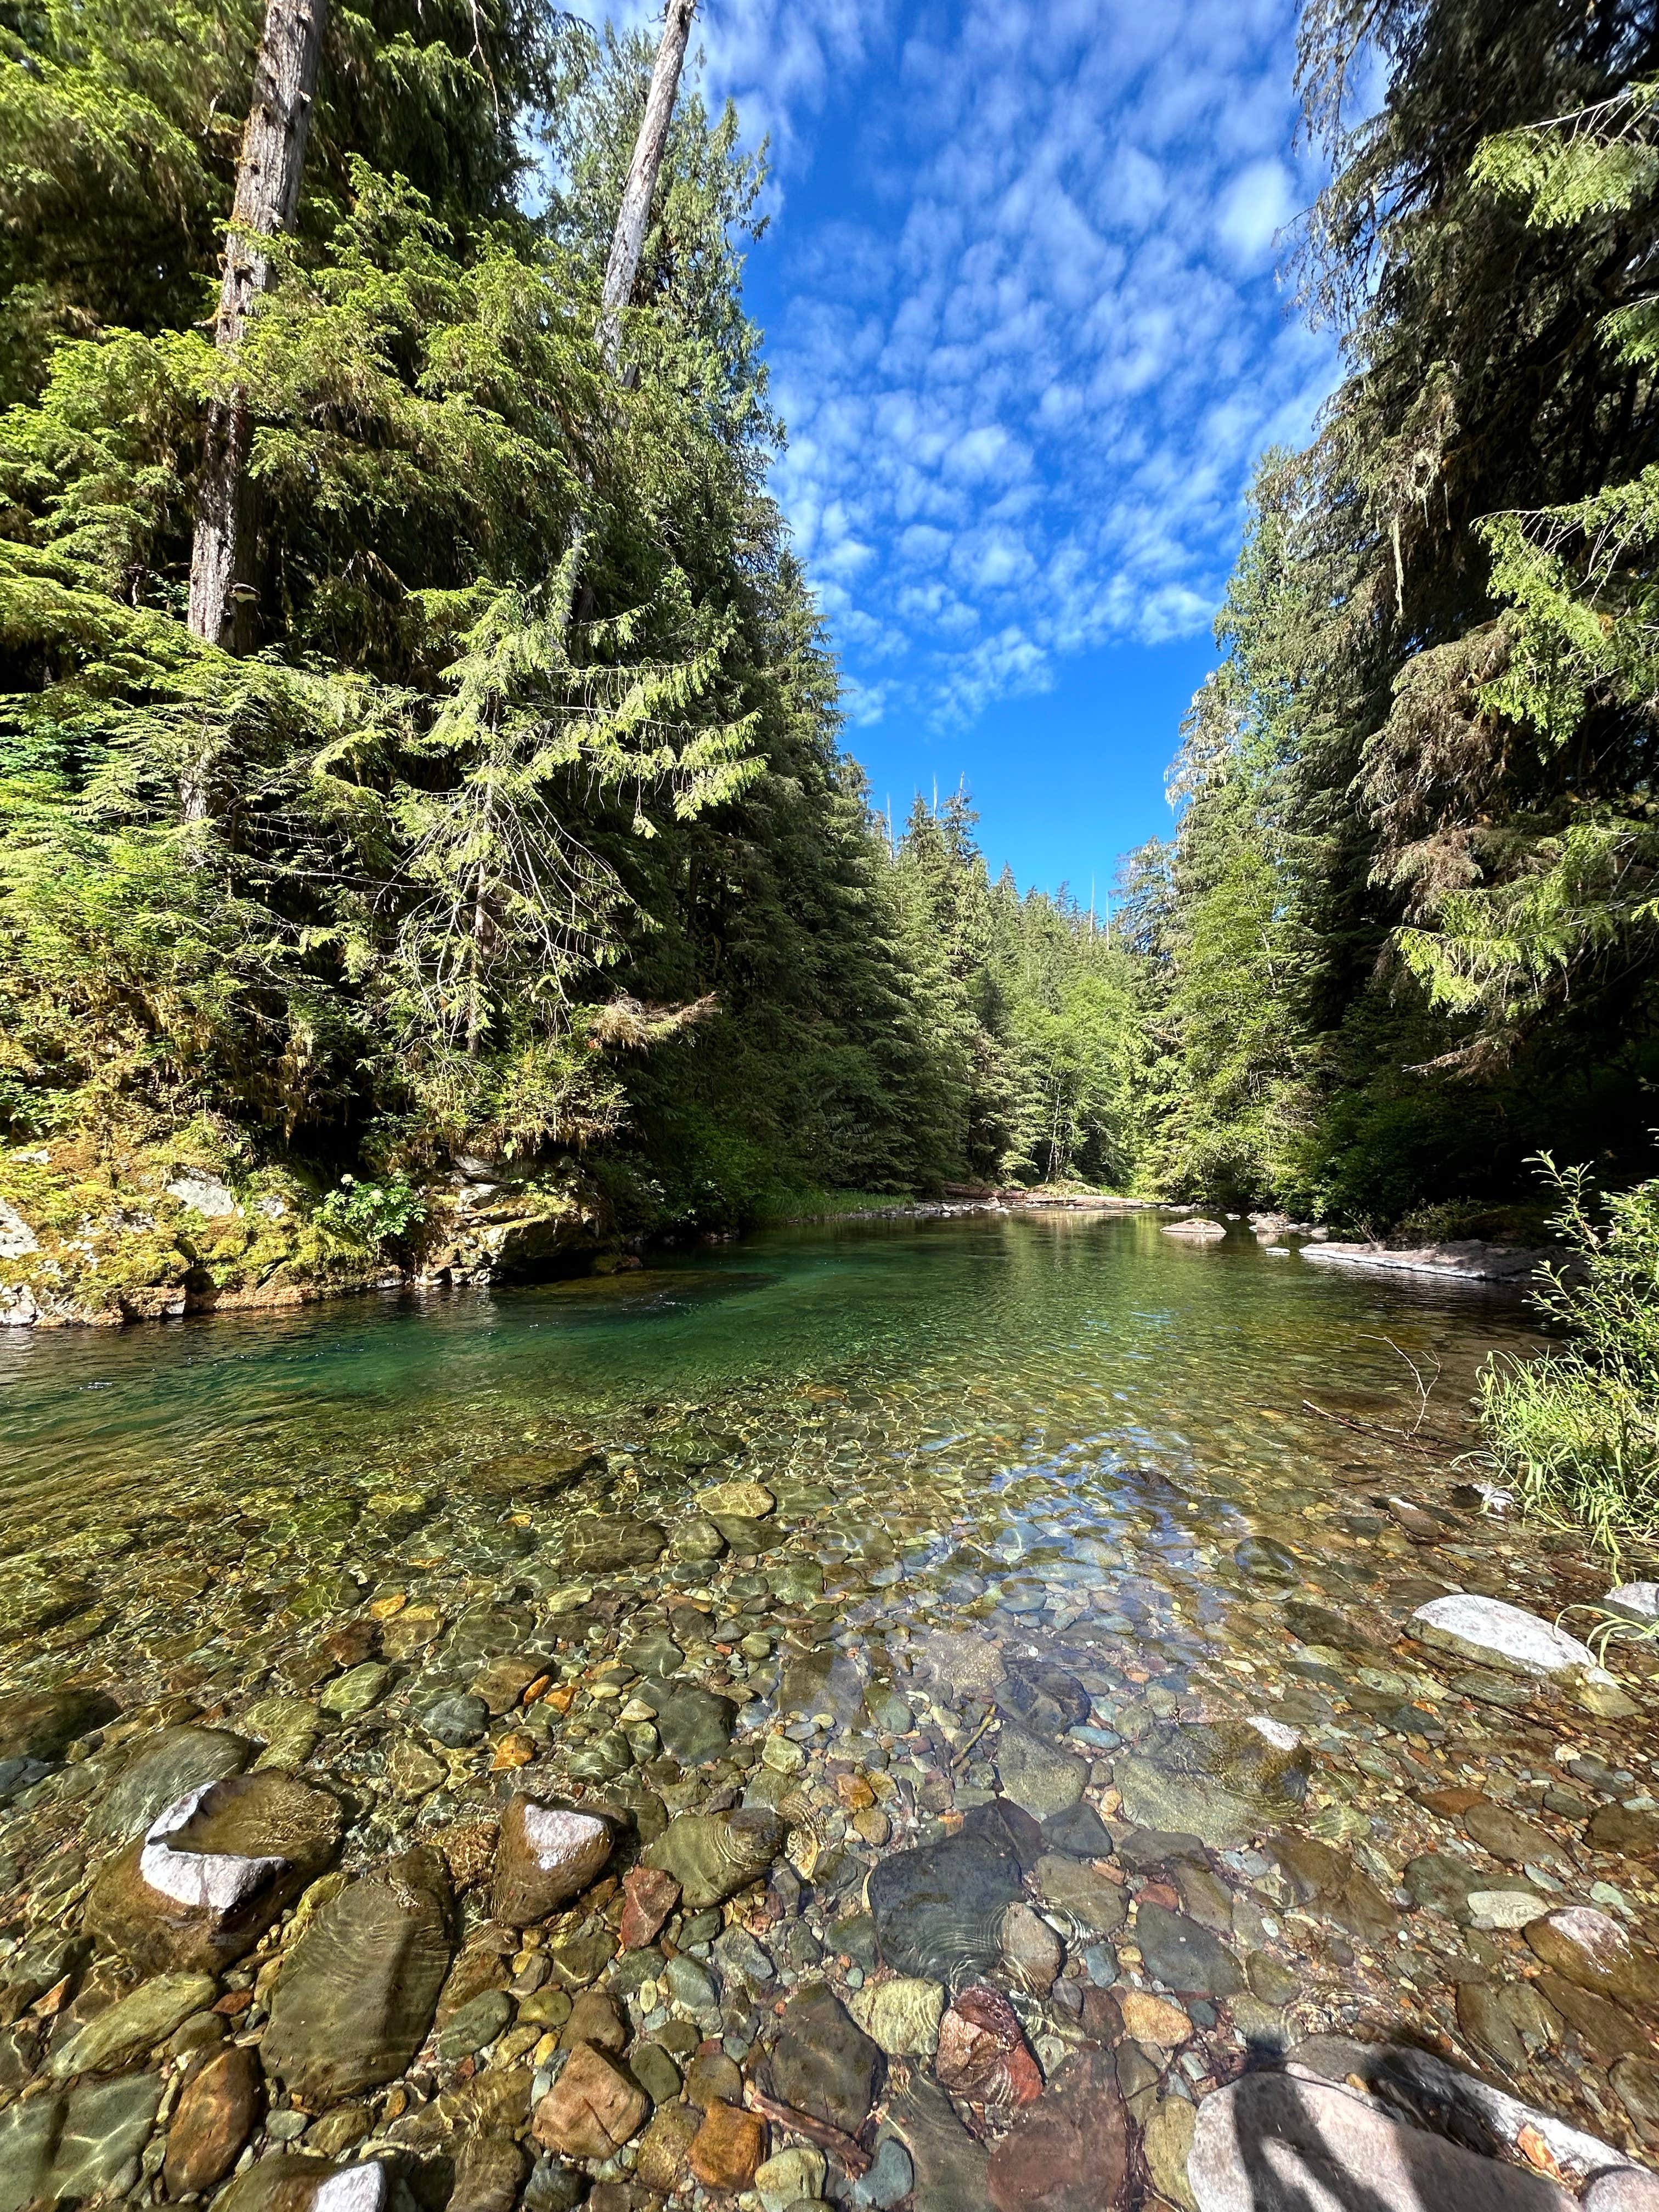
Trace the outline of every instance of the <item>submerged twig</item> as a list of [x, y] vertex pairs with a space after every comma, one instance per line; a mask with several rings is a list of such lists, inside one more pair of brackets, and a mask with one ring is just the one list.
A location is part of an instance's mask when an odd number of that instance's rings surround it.
[[1430, 1459], [1434, 1455], [1428, 1447], [1416, 1441], [1415, 1437], [1389, 1428], [1385, 1425], [1342, 1415], [1304, 1399], [1303, 1402], [1304, 1409], [1357, 1432], [1381, 1437], [1393, 1444], [1415, 1451]]
[[800, 2135], [837, 2158], [854, 2179], [868, 2172], [873, 2160], [852, 2137], [833, 2125], [764, 2094], [750, 2081], [744, 2085], [747, 2101], [762, 2116], [790, 2132]]

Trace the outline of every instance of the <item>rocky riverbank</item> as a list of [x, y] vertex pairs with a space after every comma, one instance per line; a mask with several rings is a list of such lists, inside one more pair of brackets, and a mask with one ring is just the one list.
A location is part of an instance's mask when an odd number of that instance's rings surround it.
[[4, 1570], [0, 1856], [0, 2212], [43, 2203], [212, 2203], [217, 2212], [660, 2211], [670, 2203], [781, 2212], [826, 2200], [889, 2212], [1244, 2212], [1316, 2182], [1377, 2212], [1439, 2204], [1629, 2212], [1652, 2203], [1659, 2142], [1659, 1844], [1651, 1667], [1623, 1685], [1535, 1609], [1448, 1584], [1539, 1579], [1517, 1543], [1465, 1515], [1398, 1500], [1369, 1541], [1388, 1573], [1367, 1599], [1328, 1534], [1312, 1552], [1263, 1535], [1192, 1571], [1208, 1591], [1240, 1577], [1244, 1605], [1219, 1649], [1177, 1628], [1158, 1589], [1089, 1537], [1009, 1566], [973, 1549], [899, 1599], [898, 1547], [971, 1507], [951, 1467], [924, 1450], [872, 1522], [854, 1468], [868, 1417], [831, 1389], [802, 1411], [659, 1413], [632, 1441], [574, 1433], [470, 1462], [441, 1489], [388, 1468], [364, 1486], [322, 1469], [206, 1518], [174, 1501], [40, 1547]]
[[327, 1206], [316, 1186], [295, 1173], [270, 1168], [239, 1175], [213, 1158], [152, 1149], [113, 1154], [69, 1141], [0, 1154], [0, 1328], [109, 1327], [201, 1313], [274, 1310], [371, 1290], [520, 1279], [636, 1264], [621, 1250], [608, 1204], [575, 1168], [532, 1174], [469, 1161], [410, 1188], [412, 1219], [392, 1243]]

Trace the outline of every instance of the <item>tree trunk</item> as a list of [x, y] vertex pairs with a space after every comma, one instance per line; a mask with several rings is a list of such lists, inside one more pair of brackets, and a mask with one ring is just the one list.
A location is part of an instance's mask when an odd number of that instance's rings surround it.
[[622, 314], [631, 301], [648, 222], [651, 206], [682, 73], [696, 0], [667, 0], [663, 31], [647, 98], [617, 220], [605, 278], [599, 334], [602, 349], [613, 371], [617, 368]]
[[[290, 229], [295, 218], [328, 0], [270, 0], [255, 71], [252, 106], [242, 143], [216, 321], [216, 343], [221, 352], [234, 352], [243, 337], [251, 308], [269, 282], [270, 264], [264, 240]], [[246, 473], [252, 428], [245, 396], [239, 387], [210, 404], [193, 547], [188, 621], [194, 635], [236, 653], [252, 645], [256, 592], [253, 572], [253, 524]], [[195, 819], [204, 809], [204, 794], [185, 791], [186, 814]]]

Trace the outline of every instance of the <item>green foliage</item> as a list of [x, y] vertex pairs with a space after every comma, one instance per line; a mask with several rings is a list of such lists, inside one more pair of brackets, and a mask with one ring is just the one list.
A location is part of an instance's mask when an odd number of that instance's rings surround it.
[[[1654, 578], [1659, 534], [1659, 389], [1651, 381], [1659, 27], [1634, 6], [1565, 12], [1542, 0], [1307, 0], [1300, 71], [1310, 129], [1334, 173], [1303, 229], [1303, 299], [1341, 338], [1348, 369], [1307, 453], [1267, 459], [1218, 630], [1222, 664], [1194, 702], [1170, 788], [1183, 810], [1144, 943], [1152, 1127], [1140, 1170], [1146, 1186], [1179, 1196], [1271, 1200], [1381, 1234], [1425, 1204], [1492, 1205], [1522, 1187], [1526, 1156], [1551, 1143], [1633, 1165], [1643, 1144], [1641, 1087], [1655, 1058], [1659, 907]], [[1383, 96], [1352, 120], [1359, 71], [1378, 71]]]
[[1480, 1377], [1481, 1418], [1487, 1450], [1502, 1474], [1516, 1484], [1530, 1509], [1588, 1526], [1599, 1546], [1616, 1559], [1623, 1540], [1651, 1538], [1659, 1529], [1659, 1181], [1649, 1180], [1595, 1206], [1590, 1172], [1582, 1166], [1560, 1169], [1547, 1154], [1541, 1168], [1559, 1203], [1553, 1224], [1577, 1263], [1543, 1269], [1534, 1303], [1566, 1339], [1565, 1347], [1529, 1361], [1495, 1357]]
[[1133, 959], [1066, 895], [1019, 894], [1010, 874], [992, 885], [972, 834], [975, 817], [964, 793], [934, 808], [918, 799], [893, 860], [902, 939], [922, 1032], [907, 1083], [913, 1111], [929, 1153], [946, 1179], [1042, 1183], [1071, 1177], [1121, 1187], [1132, 1170], [1135, 1148], [1132, 1088], [1139, 1033]]
[[335, 1188], [324, 1194], [314, 1211], [312, 1222], [316, 1228], [349, 1245], [376, 1252], [403, 1241], [426, 1217], [426, 1202], [406, 1178], [398, 1176], [383, 1182], [361, 1182], [347, 1173]]
[[[835, 672], [764, 476], [777, 439], [740, 283], [764, 167], [688, 85], [675, 114], [617, 379], [593, 339], [600, 276], [651, 69], [651, 40], [592, 34], [539, 0], [494, 10], [386, 0], [331, 19], [297, 225], [234, 358], [208, 340], [258, 15], [146, 16], [143, 0], [16, 16], [0, 105], [0, 314], [17, 339], [0, 435], [0, 1098], [12, 1131], [83, 1130], [104, 1145], [149, 1140], [206, 1109], [240, 1132], [255, 1158], [359, 1158], [386, 1182], [466, 1149], [498, 1159], [604, 1149], [621, 1210], [641, 1226], [751, 1218], [779, 1188], [927, 1187], [974, 1159], [1000, 1163], [1010, 1133], [980, 1091], [1005, 1082], [962, 1012], [985, 969], [938, 975], [921, 889], [873, 832], [858, 769], [840, 753]], [[240, 660], [202, 647], [183, 627], [204, 413], [234, 386], [250, 410], [258, 652]], [[1049, 1112], [1047, 1067], [1066, 1063], [1054, 1127], [1067, 1156], [1098, 1147], [1110, 1117], [1087, 1065], [1106, 1014], [1043, 984], [1045, 1016], [1021, 1033], [1021, 1093]], [[205, 793], [206, 820], [180, 821], [183, 786]]]

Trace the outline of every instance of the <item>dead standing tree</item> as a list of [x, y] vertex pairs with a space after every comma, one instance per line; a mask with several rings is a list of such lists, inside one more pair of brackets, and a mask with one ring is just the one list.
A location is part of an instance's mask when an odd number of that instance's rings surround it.
[[609, 366], [617, 370], [623, 313], [631, 301], [647, 233], [651, 207], [682, 73], [696, 0], [667, 0], [664, 26], [647, 100], [616, 222], [604, 283], [598, 337]]
[[[235, 355], [255, 302], [270, 281], [269, 240], [291, 229], [296, 216], [326, 13], [326, 0], [270, 0], [255, 70], [252, 101], [242, 142], [216, 325], [216, 343], [222, 355]], [[254, 529], [246, 476], [252, 428], [245, 392], [236, 384], [210, 403], [192, 552], [188, 623], [195, 635], [238, 653], [250, 649], [257, 592], [253, 572]]]
[[[218, 351], [234, 356], [271, 271], [267, 241], [292, 229], [298, 210], [308, 134], [326, 19], [327, 0], [269, 0], [240, 159], [215, 331]], [[252, 426], [246, 391], [234, 380], [209, 407], [193, 539], [188, 624], [195, 636], [236, 654], [252, 649], [257, 607], [256, 520], [248, 471]], [[607, 362], [617, 369], [623, 316], [632, 297], [684, 60], [696, 0], [667, 0], [662, 35], [616, 224], [604, 283], [598, 336]], [[201, 823], [209, 814], [209, 755], [205, 743], [182, 778], [181, 810], [186, 823]], [[580, 517], [574, 535], [579, 545], [586, 533]]]

